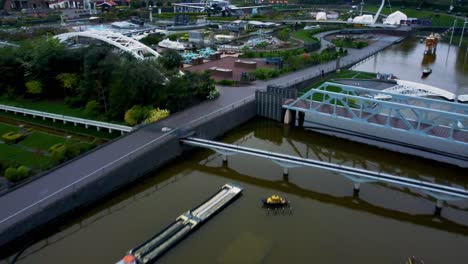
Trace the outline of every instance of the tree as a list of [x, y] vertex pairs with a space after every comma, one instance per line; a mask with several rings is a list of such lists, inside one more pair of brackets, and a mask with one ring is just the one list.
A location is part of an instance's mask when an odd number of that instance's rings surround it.
[[159, 58], [159, 62], [166, 68], [169, 69], [173, 69], [178, 68], [183, 65], [183, 58], [177, 51], [169, 49], [165, 49], [167, 50], [164, 50]]
[[281, 30], [277, 33], [278, 40], [279, 39], [283, 41], [288, 41], [290, 37], [290, 32], [292, 31], [288, 28], [285, 28]]
[[40, 95], [42, 92], [42, 85], [40, 81], [37, 81], [33, 80], [31, 81], [27, 81], [25, 85], [27, 89], [27, 93], [31, 94], [32, 95]]
[[56, 79], [60, 80], [62, 84], [63, 87], [72, 91], [75, 91], [79, 85], [80, 77], [77, 73], [62, 73], [58, 75], [57, 75]]
[[146, 119], [147, 119], [150, 111], [151, 110], [146, 107], [142, 107], [141, 105], [134, 105], [134, 106], [125, 112], [125, 114], [124, 119], [126, 124], [132, 126], [139, 124]]

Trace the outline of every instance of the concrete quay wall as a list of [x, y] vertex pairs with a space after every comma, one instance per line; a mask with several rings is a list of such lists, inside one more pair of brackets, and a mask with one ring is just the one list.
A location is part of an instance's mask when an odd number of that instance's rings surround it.
[[254, 100], [233, 108], [221, 114], [201, 120], [184, 130], [176, 129], [171, 133], [169, 133], [153, 144], [151, 144], [104, 171], [77, 184], [68, 190], [62, 192], [38, 204], [38, 208], [34, 208], [34, 212], [29, 214], [27, 218], [19, 218], [5, 229], [0, 231], [0, 248], [8, 249], [16, 244], [23, 243], [32, 235], [43, 227], [54, 222], [64, 215], [70, 213], [90, 204], [119, 190], [124, 186], [153, 171], [165, 165], [170, 161], [175, 159], [185, 151], [194, 147], [183, 146], [179, 141], [179, 137], [189, 133], [193, 136], [208, 139], [213, 139], [220, 136], [256, 116], [256, 106]]

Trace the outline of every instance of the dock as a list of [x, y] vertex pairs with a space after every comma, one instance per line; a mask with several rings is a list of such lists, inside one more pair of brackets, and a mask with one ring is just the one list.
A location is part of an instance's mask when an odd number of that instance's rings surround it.
[[232, 201], [239, 196], [243, 189], [240, 187], [233, 184], [225, 184], [220, 190], [205, 201], [193, 209], [188, 211], [177, 217], [175, 221], [169, 225], [160, 232], [148, 240], [128, 252], [128, 254], [116, 264], [143, 264], [152, 263], [173, 246], [193, 231], [200, 225], [222, 209]]

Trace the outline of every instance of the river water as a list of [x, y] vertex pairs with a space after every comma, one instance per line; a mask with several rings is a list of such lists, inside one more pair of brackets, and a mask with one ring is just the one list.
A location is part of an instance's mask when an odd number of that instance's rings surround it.
[[[221, 156], [212, 151], [199, 149], [189, 153], [109, 198], [71, 217], [62, 225], [22, 253], [18, 263], [67, 263], [71, 264], [94, 263], [114, 263], [129, 250], [158, 232], [182, 213], [196, 206], [226, 183], [231, 182], [244, 187], [243, 195], [163, 256], [158, 263], [393, 263], [403, 263], [408, 256], [414, 255], [424, 259], [426, 263], [459, 263], [468, 256], [468, 202], [452, 202], [444, 207], [441, 217], [433, 216], [434, 202], [418, 191], [377, 183], [363, 184], [358, 198], [353, 196], [353, 183], [335, 173], [313, 168], [291, 168], [289, 177], [283, 177], [281, 168], [270, 161], [241, 155], [230, 156], [227, 165], [223, 165]], [[275, 122], [262, 119], [254, 119], [226, 135], [221, 141], [315, 159], [391, 173], [419, 179], [468, 188], [467, 171], [447, 165], [313, 133], [300, 128], [283, 127]], [[293, 214], [269, 214], [260, 206], [260, 199], [275, 193], [290, 199], [293, 205]]]
[[[423, 83], [441, 88], [456, 94], [468, 94], [468, 53], [466, 47], [460, 48], [455, 45], [448, 45], [448, 43], [439, 43], [436, 55], [432, 56], [424, 55], [424, 51], [425, 45], [413, 37], [405, 40], [399, 44], [390, 47], [372, 57], [365, 62], [354, 68], [355, 70], [362, 71], [386, 73], [392, 73], [400, 79], [414, 81]], [[434, 71], [426, 78], [421, 78], [423, 69], [428, 67]]]

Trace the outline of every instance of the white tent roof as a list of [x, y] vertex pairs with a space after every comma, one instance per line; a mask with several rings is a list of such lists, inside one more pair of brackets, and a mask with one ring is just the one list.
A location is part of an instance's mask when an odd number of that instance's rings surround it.
[[369, 24], [373, 23], [373, 16], [371, 15], [363, 15], [361, 16], [356, 16], [353, 20], [354, 23], [358, 23]]
[[327, 20], [327, 14], [324, 12], [318, 12], [316, 16], [316, 20]]
[[397, 25], [399, 25], [401, 20], [406, 20], [408, 19], [407, 15], [399, 11], [397, 11], [391, 14], [385, 19], [384, 24]]
[[459, 95], [458, 97], [458, 101], [464, 102], [468, 102], [468, 94], [464, 95]]

